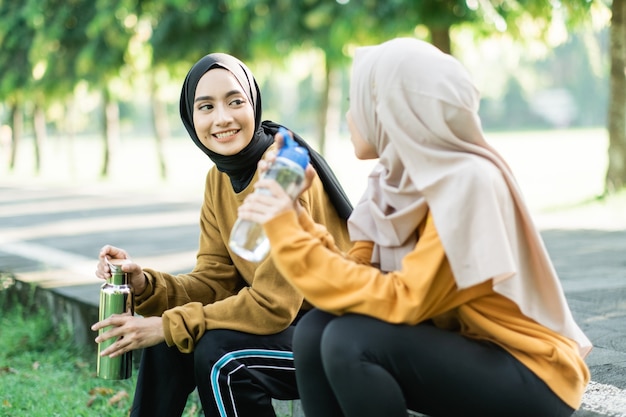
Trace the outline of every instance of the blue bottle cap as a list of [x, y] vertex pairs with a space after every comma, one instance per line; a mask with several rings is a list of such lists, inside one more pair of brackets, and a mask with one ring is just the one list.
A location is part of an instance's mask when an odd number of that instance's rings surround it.
[[278, 131], [282, 136], [284, 140], [283, 147], [279, 150], [278, 157], [283, 157], [289, 159], [294, 162], [301, 166], [304, 171], [309, 162], [309, 155], [307, 149], [301, 146], [295, 141], [284, 127], [280, 127]]

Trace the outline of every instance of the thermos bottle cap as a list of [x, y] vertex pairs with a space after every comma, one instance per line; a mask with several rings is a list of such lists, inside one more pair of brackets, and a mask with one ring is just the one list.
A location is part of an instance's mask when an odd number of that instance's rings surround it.
[[284, 127], [280, 127], [279, 131], [284, 139], [284, 143], [278, 154], [279, 157], [283, 157], [288, 159], [296, 163], [301, 166], [304, 171], [309, 162], [309, 155], [307, 149], [298, 145], [299, 144], [295, 141]]
[[111, 276], [107, 281], [109, 284], [118, 285], [123, 285], [128, 284], [127, 280], [126, 273], [122, 271], [122, 265], [131, 262], [127, 259], [114, 259], [112, 260], [107, 257], [105, 259], [107, 264], [110, 268]]

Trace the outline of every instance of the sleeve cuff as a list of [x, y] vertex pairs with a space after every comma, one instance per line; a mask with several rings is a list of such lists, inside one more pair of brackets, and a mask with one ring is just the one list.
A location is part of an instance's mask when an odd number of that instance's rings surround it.
[[166, 345], [171, 346], [176, 345], [179, 351], [183, 353], [189, 353], [193, 351], [195, 347], [195, 342], [201, 338], [205, 331], [205, 321], [202, 303], [196, 302], [192, 302], [182, 306], [176, 307], [166, 311], [162, 314], [163, 329]]

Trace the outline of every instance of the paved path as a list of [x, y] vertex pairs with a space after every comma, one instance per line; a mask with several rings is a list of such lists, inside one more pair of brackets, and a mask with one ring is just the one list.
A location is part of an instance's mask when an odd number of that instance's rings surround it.
[[[125, 248], [139, 264], [175, 273], [188, 271], [194, 266], [198, 235], [198, 219], [200, 195], [196, 197], [118, 192], [104, 188], [46, 188], [42, 186], [19, 186], [0, 183], [0, 271], [12, 271], [21, 282], [29, 282], [90, 305], [97, 306], [100, 282], [94, 275], [97, 253], [102, 245], [108, 243]], [[592, 372], [592, 382], [586, 392], [582, 408], [575, 416], [603, 416], [626, 417], [626, 223], [626, 214], [622, 223], [609, 216], [586, 216], [587, 223], [577, 222], [580, 218], [568, 213], [536, 216], [546, 243], [561, 278], [567, 297], [576, 319], [595, 345], [587, 360]]]

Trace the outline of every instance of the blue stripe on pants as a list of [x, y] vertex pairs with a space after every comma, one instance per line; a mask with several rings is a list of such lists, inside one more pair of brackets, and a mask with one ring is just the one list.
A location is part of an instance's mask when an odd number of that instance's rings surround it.
[[[219, 380], [219, 376], [223, 369], [232, 361], [252, 358], [271, 359], [286, 359], [290, 364], [290, 366], [262, 365], [255, 365], [250, 367], [261, 368], [270, 368], [290, 370], [294, 370], [293, 361], [293, 353], [288, 351], [267, 350], [253, 349], [242, 349], [244, 350], [233, 351], [226, 354], [217, 361], [212, 368], [210, 376], [211, 385], [213, 390], [214, 396], [220, 416], [224, 417], [228, 417], [224, 404], [223, 395], [220, 394]], [[230, 375], [242, 367], [240, 366], [229, 373], [228, 381], [230, 379]], [[233, 403], [232, 396], [228, 395]]]

